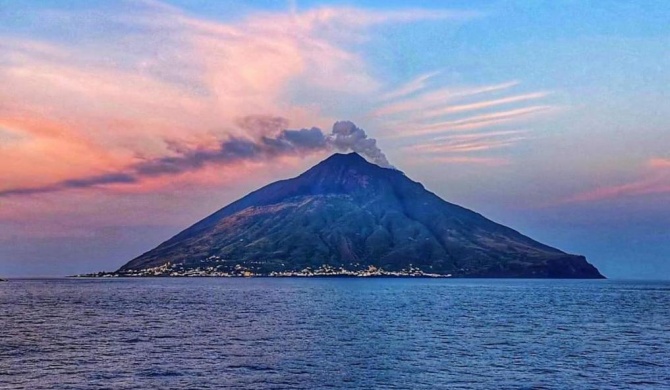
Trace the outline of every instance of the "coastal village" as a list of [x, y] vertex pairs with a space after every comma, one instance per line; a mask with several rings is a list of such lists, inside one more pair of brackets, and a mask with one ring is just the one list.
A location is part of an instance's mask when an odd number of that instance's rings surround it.
[[451, 277], [451, 273], [446, 275], [434, 273], [427, 273], [416, 267], [411, 267], [398, 271], [388, 271], [371, 265], [366, 268], [355, 270], [351, 270], [340, 267], [334, 267], [326, 264], [314, 269], [310, 267], [298, 270], [275, 271], [268, 273], [263, 273], [249, 269], [237, 264], [232, 267], [226, 267], [222, 265], [186, 268], [181, 264], [174, 264], [169, 262], [161, 266], [145, 269], [110, 272], [101, 272], [92, 274], [76, 275], [80, 277], [423, 277], [438, 278]]

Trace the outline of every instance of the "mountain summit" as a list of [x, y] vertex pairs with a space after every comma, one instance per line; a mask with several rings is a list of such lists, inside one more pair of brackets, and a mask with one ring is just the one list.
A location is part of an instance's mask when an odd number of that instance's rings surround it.
[[130, 261], [115, 273], [122, 275], [288, 275], [331, 274], [354, 275], [450, 275], [455, 277], [604, 278], [583, 256], [568, 254], [534, 240], [465, 208], [447, 202], [407, 177], [400, 171], [371, 164], [357, 153], [333, 155], [295, 178], [272, 183], [232, 203], [183, 231], [152, 250]]

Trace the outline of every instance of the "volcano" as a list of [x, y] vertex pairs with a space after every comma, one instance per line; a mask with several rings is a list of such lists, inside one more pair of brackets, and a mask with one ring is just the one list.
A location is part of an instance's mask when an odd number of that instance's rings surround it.
[[512, 229], [494, 222], [475, 212], [445, 201], [396, 169], [384, 168], [368, 162], [357, 153], [333, 155], [295, 178], [274, 182], [226, 206], [149, 251], [132, 260], [116, 271], [117, 275], [420, 275], [463, 277], [548, 278], [603, 278], [599, 271], [582, 256], [570, 254], [536, 241]]

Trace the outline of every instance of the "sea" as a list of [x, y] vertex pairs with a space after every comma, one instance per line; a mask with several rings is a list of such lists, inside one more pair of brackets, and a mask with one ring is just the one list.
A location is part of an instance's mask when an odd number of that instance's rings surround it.
[[538, 280], [314, 278], [153, 278], [87, 279], [67, 278], [59, 279], [12, 279], [0, 283], [0, 389], [467, 389], [670, 389], [670, 282], [597, 280]]

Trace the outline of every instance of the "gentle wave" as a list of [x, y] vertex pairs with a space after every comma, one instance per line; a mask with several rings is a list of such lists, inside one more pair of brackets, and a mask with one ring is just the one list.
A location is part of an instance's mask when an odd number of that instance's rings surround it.
[[670, 312], [670, 284], [662, 282], [381, 279], [370, 280], [324, 279], [127, 279], [109, 280], [45, 279], [39, 280], [11, 280], [0, 287], [0, 389], [27, 389], [302, 388], [442, 388], [457, 389], [670, 388], [670, 332], [666, 331]]

